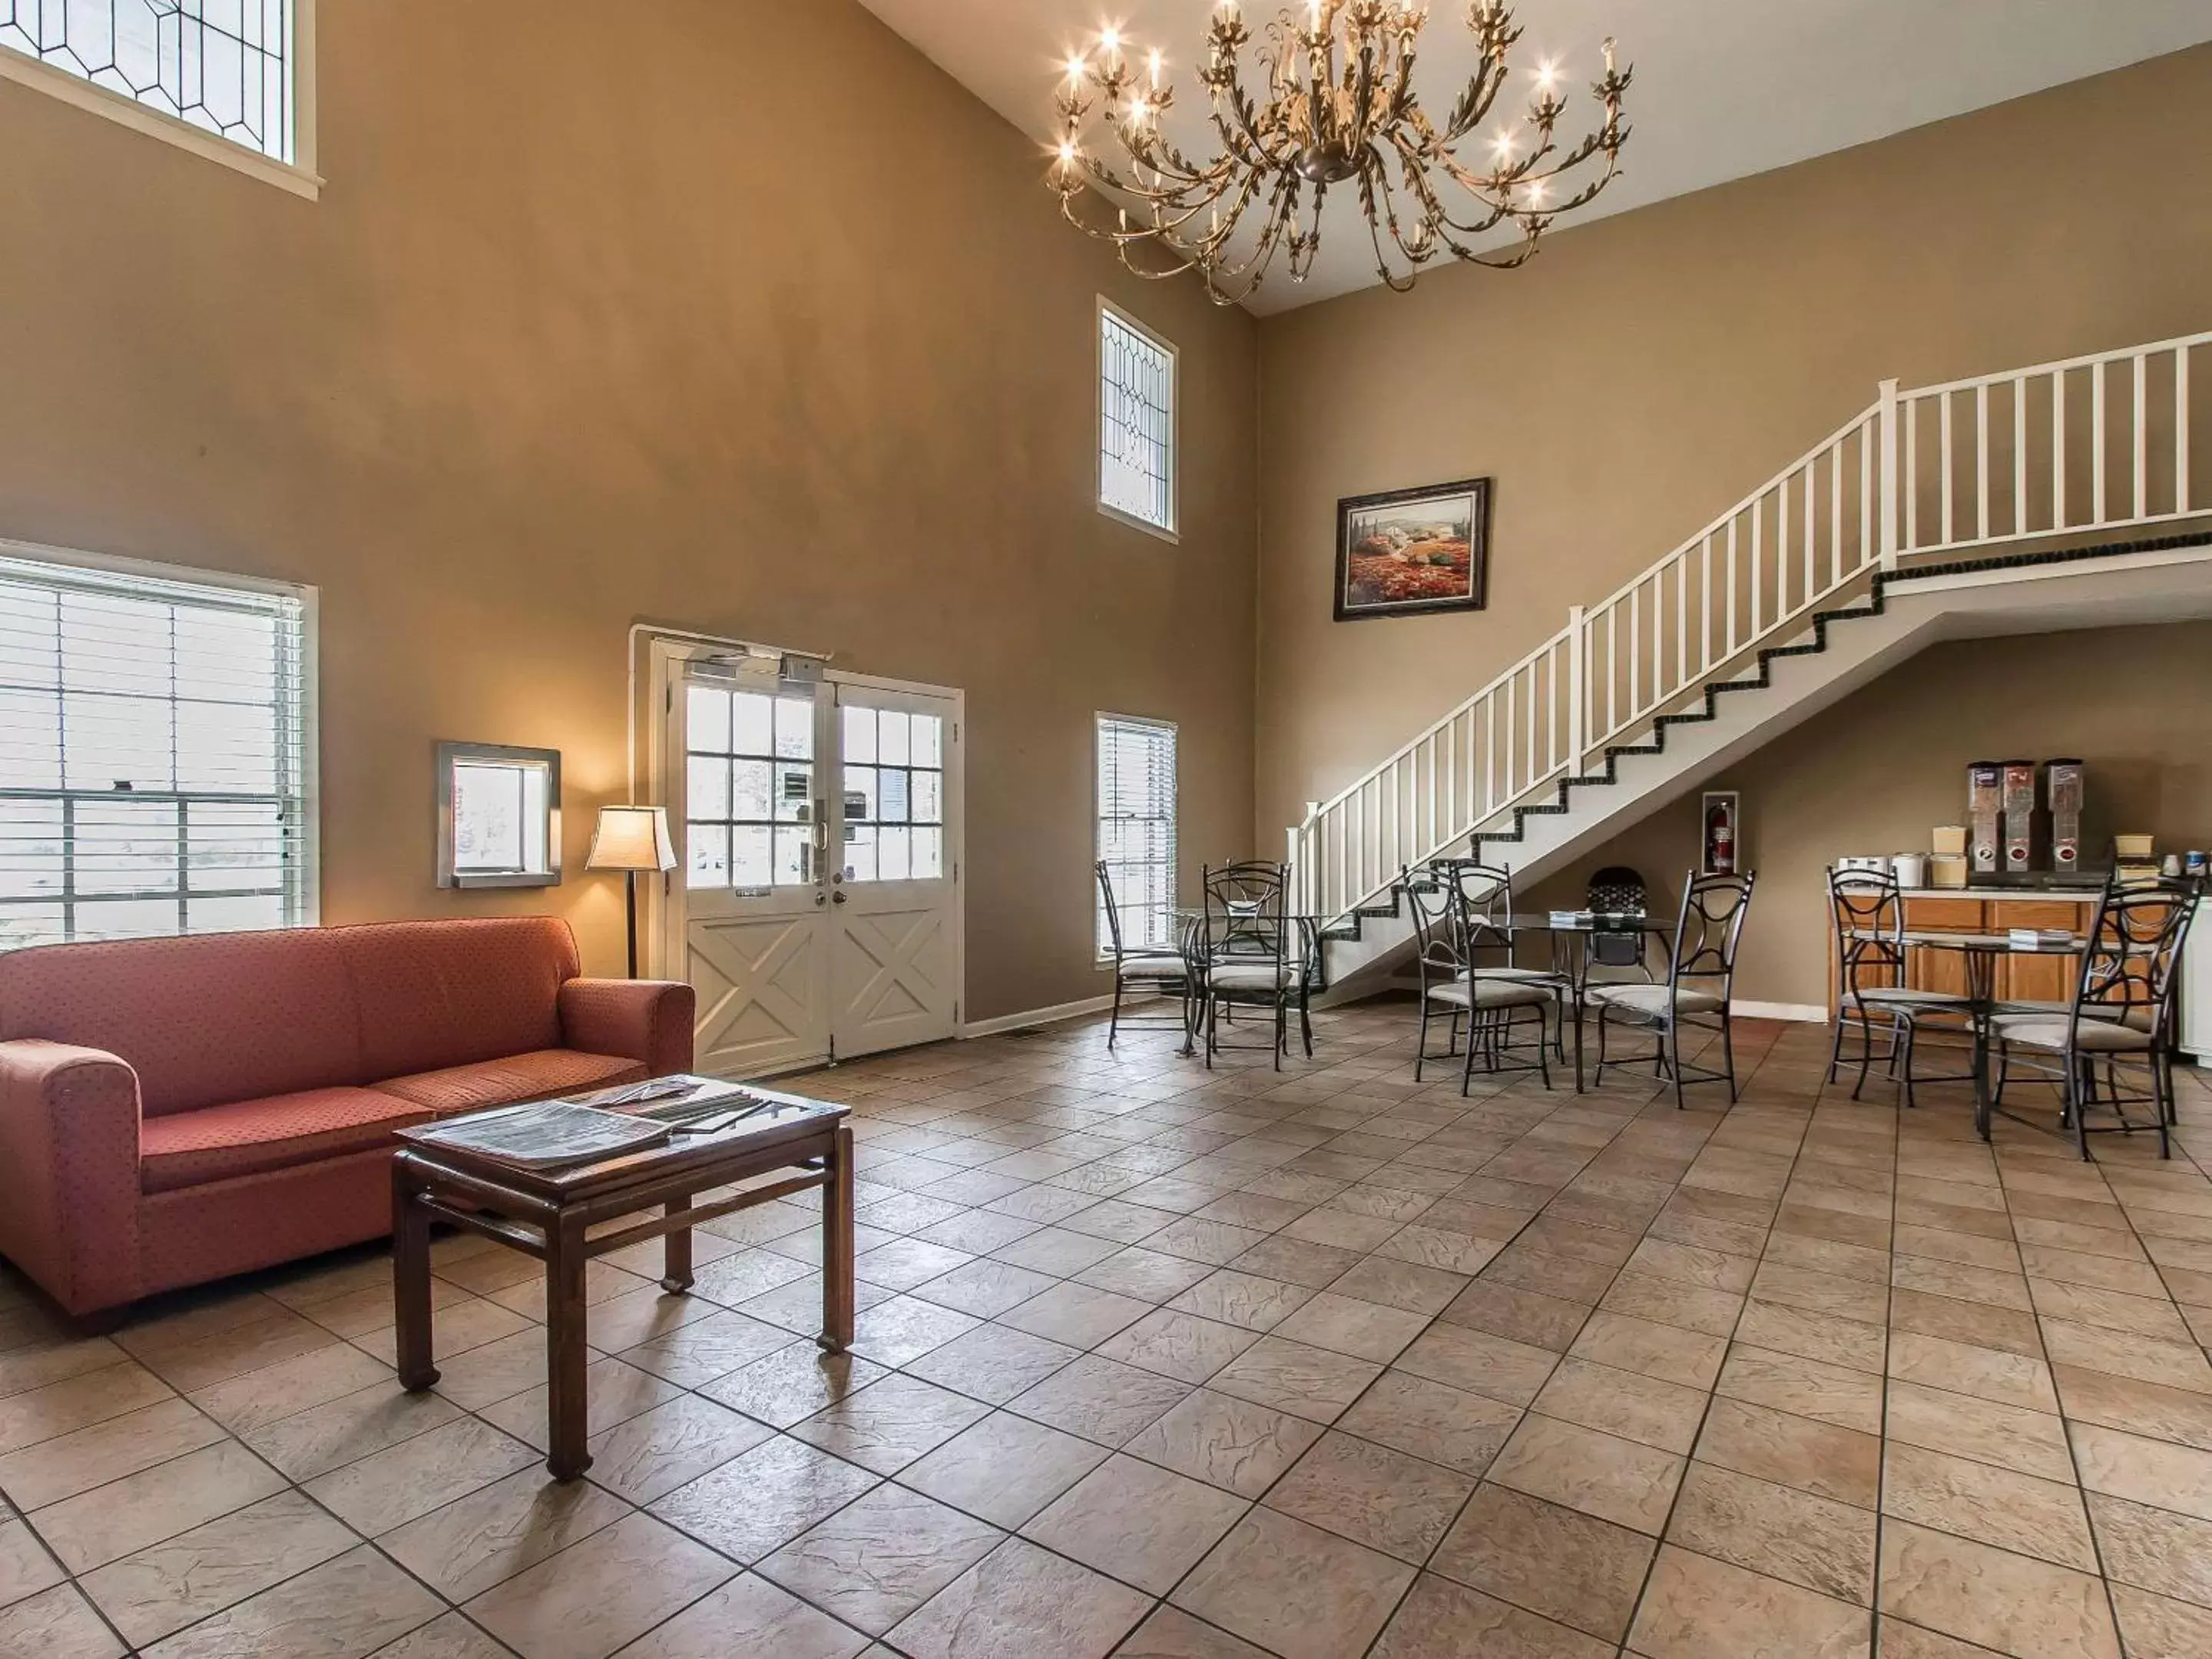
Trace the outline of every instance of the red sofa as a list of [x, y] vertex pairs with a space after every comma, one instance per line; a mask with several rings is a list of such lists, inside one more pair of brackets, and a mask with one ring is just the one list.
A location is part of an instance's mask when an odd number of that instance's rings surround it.
[[0, 1253], [76, 1315], [147, 1297], [387, 1234], [392, 1131], [444, 1115], [688, 1070], [692, 1058], [693, 992], [683, 984], [583, 979], [570, 929], [557, 918], [519, 918], [404, 923], [52, 946], [0, 955]]

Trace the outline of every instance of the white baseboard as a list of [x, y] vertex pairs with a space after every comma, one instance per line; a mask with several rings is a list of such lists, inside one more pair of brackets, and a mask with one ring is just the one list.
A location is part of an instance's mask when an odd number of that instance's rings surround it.
[[[957, 1035], [963, 1041], [1108, 1012], [1112, 1006], [1114, 999], [1110, 994], [980, 1021], [963, 1022]], [[1125, 1007], [1150, 998], [1127, 998]]]
[[1737, 1017], [1826, 1024], [1830, 1018], [1829, 1010], [1820, 1006], [1737, 1000], [1731, 1004], [1731, 1012]]

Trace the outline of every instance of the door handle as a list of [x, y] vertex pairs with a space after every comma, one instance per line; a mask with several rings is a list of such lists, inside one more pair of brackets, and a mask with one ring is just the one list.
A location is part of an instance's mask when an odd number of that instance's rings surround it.
[[821, 890], [817, 890], [815, 898], [815, 902], [818, 907], [824, 905], [827, 902], [827, 895]]
[[843, 905], [848, 902], [848, 896], [844, 890], [841, 890], [833, 894], [833, 902], [837, 904]]

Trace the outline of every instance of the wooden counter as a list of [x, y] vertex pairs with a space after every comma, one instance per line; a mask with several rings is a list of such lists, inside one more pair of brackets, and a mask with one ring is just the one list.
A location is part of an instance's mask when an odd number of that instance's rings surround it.
[[[2002, 933], [2014, 927], [2063, 928], [2085, 935], [2093, 924], [2099, 893], [1971, 888], [1964, 890], [1913, 889], [1904, 893], [1905, 927], [1947, 931]], [[1995, 994], [2000, 1000], [2069, 1001], [2075, 990], [2081, 969], [2081, 957], [2052, 953], [2004, 957], [1996, 965]], [[1964, 994], [1966, 988], [1966, 962], [1958, 951], [1907, 951], [1905, 983], [1911, 988]], [[1837, 1007], [1839, 997], [1839, 965], [1832, 938], [1829, 957], [1829, 1006]]]

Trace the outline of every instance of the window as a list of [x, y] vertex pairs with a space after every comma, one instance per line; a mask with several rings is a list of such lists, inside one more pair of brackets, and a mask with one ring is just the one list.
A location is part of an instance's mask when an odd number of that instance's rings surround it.
[[560, 756], [556, 750], [448, 742], [439, 744], [440, 836], [438, 885], [451, 888], [550, 886], [560, 884]]
[[814, 883], [815, 701], [812, 695], [790, 696], [694, 682], [686, 687], [686, 817], [687, 886], [756, 890]]
[[66, 564], [0, 544], [0, 949], [46, 943], [302, 925], [314, 921], [313, 829], [309, 796], [313, 742], [306, 658], [312, 641], [306, 591], [237, 579], [184, 579], [144, 568]]
[[0, 0], [0, 72], [185, 146], [275, 177], [294, 188], [312, 195], [312, 129], [301, 115], [313, 33], [313, 0]]
[[844, 878], [855, 882], [935, 880], [942, 878], [945, 811], [943, 720], [936, 714], [848, 704], [842, 708], [845, 838]]
[[[1097, 859], [1105, 864], [1118, 910], [1124, 948], [1173, 949], [1176, 939], [1173, 914], [1176, 902], [1176, 728], [1170, 724], [1102, 714], [1097, 720]], [[1097, 940], [1102, 957], [1111, 946], [1103, 895], [1097, 905]]]
[[1102, 510], [1172, 539], [1176, 530], [1175, 460], [1176, 356], [1174, 349], [1102, 300], [1100, 303], [1100, 439], [1099, 501]]

